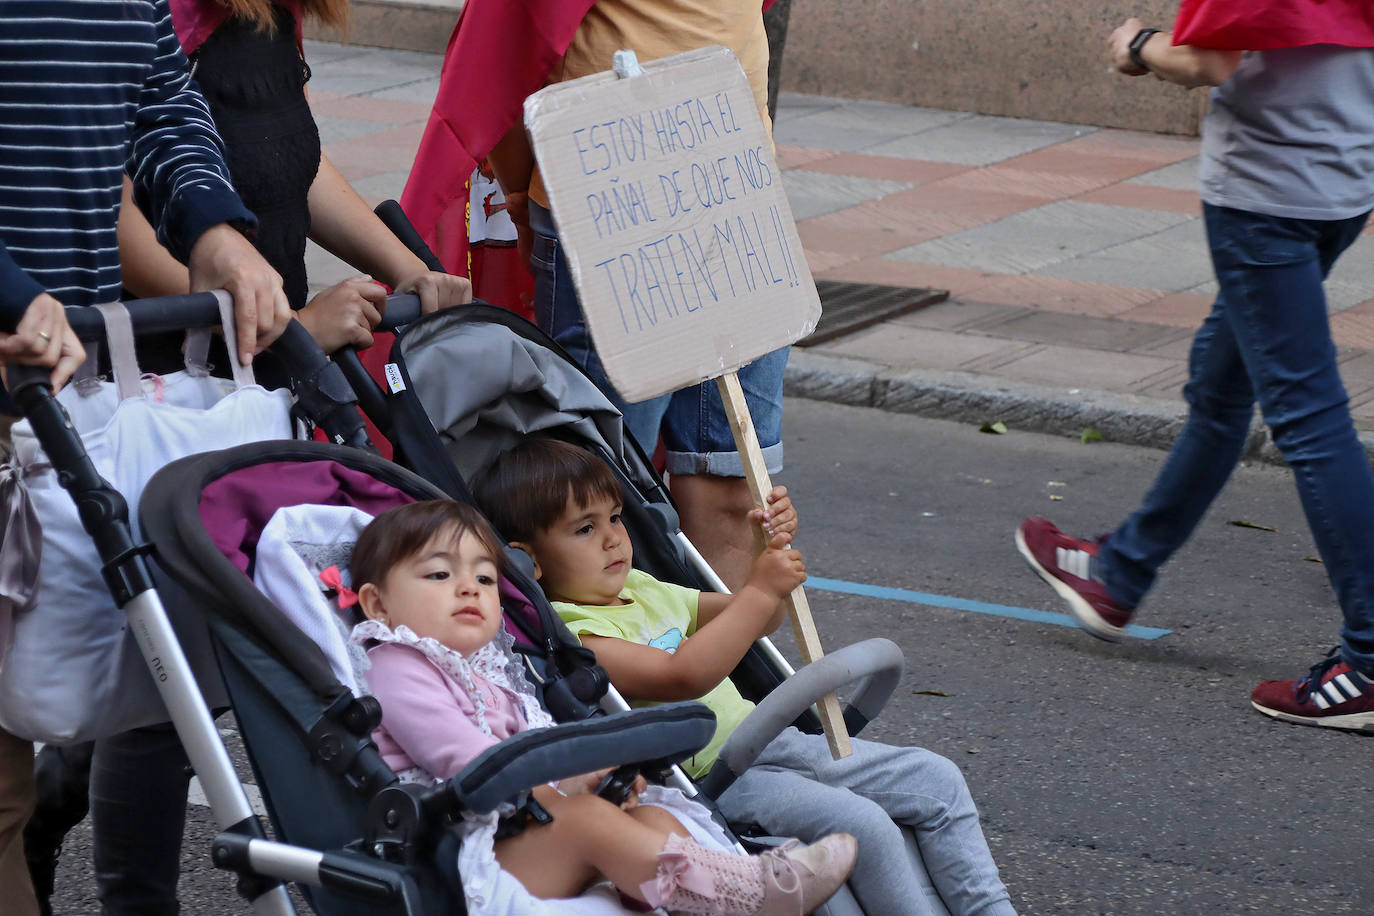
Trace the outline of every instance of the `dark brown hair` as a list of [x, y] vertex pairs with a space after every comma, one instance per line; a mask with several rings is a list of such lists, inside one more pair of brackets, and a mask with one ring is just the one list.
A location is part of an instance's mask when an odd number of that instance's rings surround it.
[[524, 542], [552, 526], [564, 513], [570, 500], [583, 508], [599, 497], [608, 497], [618, 502], [622, 499], [621, 489], [615, 474], [603, 460], [583, 448], [556, 439], [528, 437], [500, 456], [474, 480], [474, 495], [479, 505], [504, 537]]
[[[341, 30], [345, 29], [349, 21], [350, 7], [348, 0], [300, 0], [300, 6], [305, 16], [316, 18], [325, 24]], [[228, 8], [233, 14], [253, 22], [263, 31], [272, 31], [275, 27], [273, 7], [277, 5], [273, 0], [217, 0], [221, 5]]]
[[368, 582], [378, 586], [393, 567], [418, 553], [436, 536], [450, 534], [456, 539], [469, 532], [475, 535], [499, 566], [504, 551], [502, 543], [485, 517], [473, 506], [451, 500], [439, 499], [418, 502], [392, 508], [379, 515], [363, 529], [353, 550], [350, 565], [352, 587], [355, 592]]

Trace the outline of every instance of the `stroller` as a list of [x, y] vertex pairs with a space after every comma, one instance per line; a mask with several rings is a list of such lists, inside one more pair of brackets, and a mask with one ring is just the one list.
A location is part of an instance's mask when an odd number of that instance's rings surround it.
[[[464, 906], [457, 868], [458, 831], [464, 813], [487, 815], [542, 782], [629, 762], [653, 773], [705, 746], [713, 728], [710, 711], [691, 703], [526, 732], [486, 752], [455, 778], [434, 788], [404, 787], [384, 764], [369, 736], [381, 718], [377, 701], [347, 689], [336, 674], [339, 665], [252, 586], [247, 576], [263, 525], [278, 507], [306, 501], [371, 509], [442, 495], [432, 485], [368, 452], [357, 415], [331, 366], [296, 325], [288, 338], [303, 348], [316, 385], [316, 413], [332, 436], [353, 446], [287, 441], [261, 443], [183, 458], [158, 472], [145, 488], [140, 517], [151, 545], [134, 544], [123, 498], [99, 477], [48, 386], [45, 370], [11, 368], [10, 391], [80, 510], [83, 524], [98, 548], [112, 592], [124, 612], [221, 829], [211, 852], [216, 866], [239, 874], [239, 891], [260, 914], [296, 912], [283, 882], [298, 882], [317, 911], [327, 913], [463, 913]], [[269, 841], [263, 822], [253, 813], [158, 594], [148, 554], [202, 606], [216, 656], [278, 839]], [[181, 297], [130, 309], [135, 331], [213, 322], [219, 313], [214, 297]], [[571, 641], [549, 661], [546, 695], [572, 695], [568, 681], [588, 681], [584, 652]]]
[[[386, 371], [388, 385], [384, 390], [347, 354], [335, 354], [372, 421], [395, 445], [397, 459], [459, 500], [469, 500], [466, 482], [524, 435], [548, 435], [572, 441], [600, 455], [619, 476], [624, 496], [623, 518], [632, 543], [636, 566], [660, 579], [699, 589], [728, 591], [680, 529], [672, 500], [649, 460], [628, 435], [615, 408], [557, 344], [531, 324], [505, 310], [479, 303], [426, 316], [408, 326], [395, 342]], [[712, 771], [694, 787], [679, 770], [674, 772], [674, 784], [709, 798], [718, 797], [784, 727], [794, 724], [805, 732], [820, 732], [820, 720], [811, 707], [822, 695], [855, 685], [843, 719], [852, 736], [878, 715], [900, 678], [904, 661], [899, 648], [887, 639], [871, 639], [839, 650], [797, 672], [767, 638], [757, 641], [732, 675], [736, 688], [758, 708], [731, 736]], [[928, 877], [911, 831], [903, 831], [907, 848], [924, 882], [929, 909], [938, 914], [947, 910]], [[845, 887], [818, 912], [835, 915], [863, 913], [851, 892]], [[747, 842], [775, 842], [751, 824], [730, 825]], [[611, 711], [630, 708], [612, 687], [602, 704]], [[463, 385], [453, 384], [455, 370], [462, 373]]]

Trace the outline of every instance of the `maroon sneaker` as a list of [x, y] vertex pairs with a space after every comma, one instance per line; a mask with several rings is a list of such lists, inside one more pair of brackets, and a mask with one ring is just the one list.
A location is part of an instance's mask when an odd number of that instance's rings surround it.
[[1018, 550], [1035, 571], [1065, 600], [1078, 624], [1092, 635], [1108, 641], [1121, 641], [1125, 627], [1133, 616], [1133, 611], [1122, 607], [1109, 595], [1105, 586], [1089, 577], [1091, 561], [1098, 555], [1099, 543], [1067, 536], [1045, 518], [1033, 517], [1024, 521], [1016, 531], [1015, 539]]
[[1341, 659], [1337, 648], [1332, 649], [1325, 659], [1312, 667], [1308, 676], [1296, 681], [1265, 681], [1258, 685], [1251, 693], [1252, 705], [1260, 712], [1278, 719], [1299, 724], [1355, 730], [1374, 735], [1374, 679], [1357, 672]]

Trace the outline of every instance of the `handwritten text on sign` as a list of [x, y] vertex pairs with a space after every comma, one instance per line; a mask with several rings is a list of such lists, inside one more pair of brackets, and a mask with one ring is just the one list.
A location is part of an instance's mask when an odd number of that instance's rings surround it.
[[548, 88], [526, 102], [526, 118], [559, 231], [599, 355], [618, 391], [633, 401], [721, 375], [807, 334], [819, 317], [819, 304], [781, 184], [781, 176], [747, 80], [731, 52], [714, 47], [650, 63], [642, 76], [619, 80], [608, 73]]

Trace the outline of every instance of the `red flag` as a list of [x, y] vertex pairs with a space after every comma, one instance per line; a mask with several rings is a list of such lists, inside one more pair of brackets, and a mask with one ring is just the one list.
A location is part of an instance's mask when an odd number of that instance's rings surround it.
[[438, 93], [401, 201], [412, 222], [450, 271], [468, 276], [467, 214], [472, 172], [498, 141], [519, 119], [525, 97], [543, 87], [553, 66], [561, 59], [593, 0], [468, 0], [448, 44]]
[[1221, 50], [1267, 50], [1325, 44], [1349, 47], [1374, 47], [1374, 4], [1367, 0], [1183, 0], [1172, 32], [1174, 44]]

